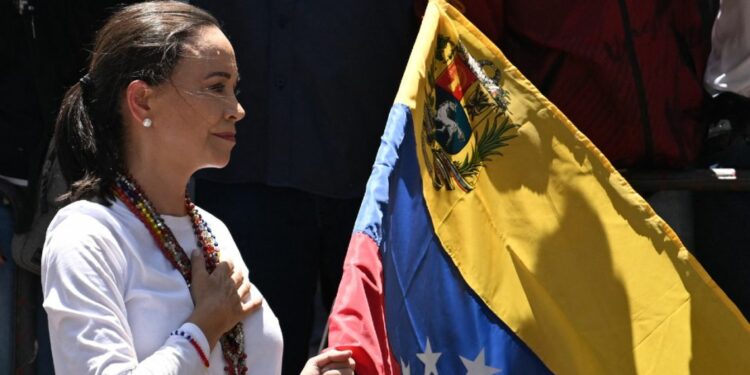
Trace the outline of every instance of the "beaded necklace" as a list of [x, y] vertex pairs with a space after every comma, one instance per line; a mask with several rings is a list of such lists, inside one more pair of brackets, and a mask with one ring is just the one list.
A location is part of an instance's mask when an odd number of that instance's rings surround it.
[[[189, 258], [181, 247], [171, 231], [132, 177], [118, 174], [113, 189], [114, 193], [145, 226], [168, 261], [181, 273], [189, 289], [191, 286], [191, 263]], [[186, 194], [185, 205], [197, 238], [197, 244], [202, 251], [206, 262], [206, 267], [209, 272], [213, 271], [218, 263], [220, 252], [215, 237], [195, 206]], [[247, 373], [247, 368], [245, 364], [246, 355], [244, 351], [244, 333], [243, 326], [240, 322], [222, 336], [220, 341], [224, 357], [228, 365], [223, 369], [230, 375], [243, 375]]]

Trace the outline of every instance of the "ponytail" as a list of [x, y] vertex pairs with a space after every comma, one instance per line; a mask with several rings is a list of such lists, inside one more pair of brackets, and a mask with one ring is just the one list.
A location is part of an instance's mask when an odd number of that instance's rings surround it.
[[82, 199], [101, 198], [106, 201], [113, 198], [109, 188], [115, 177], [116, 170], [112, 167], [122, 164], [120, 160], [113, 159], [113, 154], [119, 155], [119, 152], [114, 153], [106, 151], [107, 138], [120, 138], [113, 134], [101, 134], [103, 129], [97, 129], [94, 124], [93, 114], [91, 110], [95, 88], [89, 75], [85, 75], [82, 79], [68, 90], [63, 99], [57, 119], [54, 140], [55, 148], [64, 178], [70, 185], [70, 191], [59, 199], [70, 202]]

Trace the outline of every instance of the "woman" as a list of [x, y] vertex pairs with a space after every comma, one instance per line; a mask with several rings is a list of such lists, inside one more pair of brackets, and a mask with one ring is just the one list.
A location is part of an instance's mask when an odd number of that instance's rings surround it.
[[[129, 6], [113, 15], [98, 33], [88, 73], [66, 93], [58, 119], [55, 142], [61, 167], [72, 188], [65, 198], [73, 202], [60, 210], [48, 229], [42, 262], [42, 280], [56, 372], [60, 374], [116, 373], [203, 374], [280, 373], [282, 339], [277, 319], [256, 288], [248, 282], [248, 271], [226, 227], [216, 218], [192, 204], [185, 194], [187, 181], [197, 169], [226, 166], [235, 141], [235, 123], [245, 115], [233, 92], [239, 78], [233, 48], [210, 14], [181, 2], [150, 2]], [[302, 373], [352, 373], [351, 352], [331, 351], [312, 358]]]

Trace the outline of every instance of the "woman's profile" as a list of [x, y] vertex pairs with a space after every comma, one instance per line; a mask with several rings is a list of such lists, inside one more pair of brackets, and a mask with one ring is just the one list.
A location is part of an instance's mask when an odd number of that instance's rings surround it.
[[[232, 46], [211, 15], [191, 5], [175, 1], [136, 3], [115, 13], [97, 34], [87, 73], [66, 93], [56, 124], [55, 141], [61, 169], [72, 189], [62, 198], [72, 202], [60, 210], [48, 228], [42, 260], [42, 281], [55, 369], [60, 374], [109, 374], [132, 373], [187, 374], [278, 374], [281, 370], [282, 335], [272, 307], [263, 302], [262, 293], [249, 282], [249, 272], [226, 226], [218, 219], [193, 204], [185, 192], [190, 175], [201, 168], [226, 166], [235, 142], [236, 124], [246, 114], [234, 95], [239, 75]], [[332, 351], [311, 358], [302, 373], [351, 373], [353, 365], [349, 352]]]

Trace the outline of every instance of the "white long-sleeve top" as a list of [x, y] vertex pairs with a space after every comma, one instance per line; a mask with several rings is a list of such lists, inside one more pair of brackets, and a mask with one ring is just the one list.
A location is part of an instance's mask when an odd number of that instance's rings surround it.
[[709, 92], [714, 95], [723, 92], [732, 92], [750, 98], [750, 24], [746, 21], [750, 20], [750, 3], [746, 0], [722, 0], [719, 12], [713, 26], [711, 52], [707, 62], [704, 78], [705, 85]]
[[[194, 347], [184, 338], [168, 334], [179, 328], [190, 334], [208, 355], [209, 351], [207, 339], [197, 326], [185, 322], [194, 308], [190, 293], [182, 276], [166, 259], [144, 225], [118, 200], [109, 207], [87, 201], [80, 201], [70, 204], [59, 211], [48, 228], [42, 260], [42, 279], [45, 309], [48, 315], [52, 351], [56, 374], [223, 374], [225, 365], [220, 344], [215, 345], [209, 356], [210, 367], [206, 369]], [[246, 363], [250, 374], [279, 374], [281, 370], [282, 338], [278, 321], [265, 300], [262, 307], [244, 320]], [[211, 214], [199, 209], [202, 216], [216, 237], [221, 253], [221, 259], [230, 259], [248, 279], [248, 270], [226, 226]], [[197, 247], [195, 234], [189, 217], [162, 216], [187, 254]], [[253, 286], [251, 295], [260, 295], [258, 289]]]

